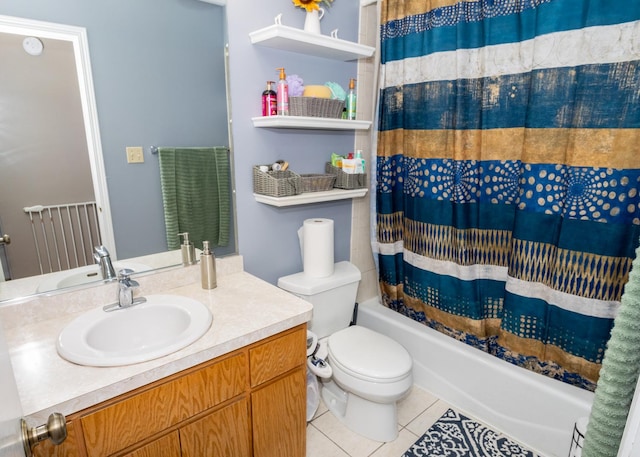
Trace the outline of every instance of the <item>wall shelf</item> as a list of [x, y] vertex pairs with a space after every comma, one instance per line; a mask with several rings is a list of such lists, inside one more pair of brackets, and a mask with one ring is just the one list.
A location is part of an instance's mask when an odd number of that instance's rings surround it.
[[298, 195], [283, 197], [275, 197], [254, 193], [254, 197], [257, 202], [278, 207], [282, 207], [325, 202], [363, 197], [367, 192], [368, 188], [360, 188], [347, 190], [341, 189], [335, 189], [327, 191], [302, 193]]
[[335, 118], [307, 117], [305, 116], [259, 116], [252, 119], [254, 127], [263, 128], [278, 128], [301, 129], [339, 130], [367, 130], [371, 127], [372, 121], [350, 120]]
[[278, 24], [275, 24], [250, 33], [251, 43], [272, 48], [318, 57], [344, 61], [349, 61], [373, 56], [375, 48], [329, 36], [309, 33], [304, 30]]

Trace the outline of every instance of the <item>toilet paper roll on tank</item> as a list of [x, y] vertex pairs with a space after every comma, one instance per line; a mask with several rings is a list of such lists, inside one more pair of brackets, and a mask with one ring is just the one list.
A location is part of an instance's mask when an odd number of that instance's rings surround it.
[[321, 278], [331, 276], [334, 272], [334, 222], [332, 219], [318, 218], [311, 218], [304, 221], [303, 225], [298, 231], [298, 235], [300, 243], [304, 273], [311, 277]]

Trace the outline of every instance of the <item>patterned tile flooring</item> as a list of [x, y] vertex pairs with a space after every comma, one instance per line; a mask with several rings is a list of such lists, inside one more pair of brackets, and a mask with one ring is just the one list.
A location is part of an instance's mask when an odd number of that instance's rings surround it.
[[307, 426], [307, 457], [399, 457], [441, 417], [451, 406], [428, 392], [414, 386], [407, 397], [398, 403], [399, 436], [394, 442], [382, 443], [370, 440], [352, 432], [330, 413], [322, 401], [314, 418]]

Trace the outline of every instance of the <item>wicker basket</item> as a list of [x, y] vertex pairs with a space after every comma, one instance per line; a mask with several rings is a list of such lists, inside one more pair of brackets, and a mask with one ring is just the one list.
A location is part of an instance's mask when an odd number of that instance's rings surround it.
[[331, 190], [334, 186], [336, 176], [332, 174], [301, 174], [302, 190], [303, 193], [307, 192], [311, 192], [326, 191]]
[[276, 197], [282, 197], [296, 195], [302, 193], [302, 183], [299, 175], [291, 171], [274, 171], [262, 172], [257, 165], [253, 167], [253, 185], [255, 193]]
[[365, 188], [367, 185], [367, 173], [357, 174], [352, 174], [346, 173], [339, 168], [334, 166], [330, 163], [326, 163], [325, 170], [328, 173], [336, 175], [336, 180], [334, 186], [335, 188], [350, 189]]
[[344, 101], [331, 99], [312, 97], [289, 97], [289, 115], [294, 116], [323, 117], [326, 118], [341, 118], [344, 107]]

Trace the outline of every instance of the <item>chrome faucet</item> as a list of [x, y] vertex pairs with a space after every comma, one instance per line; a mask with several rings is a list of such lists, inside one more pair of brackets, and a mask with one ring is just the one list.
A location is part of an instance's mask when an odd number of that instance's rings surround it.
[[128, 269], [123, 269], [118, 271], [117, 280], [118, 278], [117, 302], [104, 306], [103, 310], [107, 312], [127, 308], [146, 302], [146, 298], [142, 297], [133, 298], [133, 290], [139, 286], [138, 282], [130, 278], [130, 275], [135, 271]]
[[112, 280], [116, 278], [116, 274], [111, 260], [110, 255], [107, 249], [104, 245], [94, 246], [94, 259], [100, 267], [101, 276], [105, 280]]

